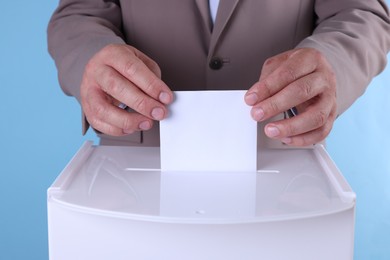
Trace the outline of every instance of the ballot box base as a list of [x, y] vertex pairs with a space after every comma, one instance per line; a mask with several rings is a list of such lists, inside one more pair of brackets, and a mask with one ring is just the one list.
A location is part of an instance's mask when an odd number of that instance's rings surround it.
[[353, 259], [355, 204], [355, 195], [323, 147], [319, 145], [303, 149], [273, 149], [258, 151], [258, 171], [251, 172], [161, 172], [158, 147], [131, 147], [97, 146], [88, 141], [79, 150], [48, 190], [47, 202], [48, 208], [49, 256], [51, 260], [150, 259], [195, 259], [246, 259], [297, 259], [301, 260], [324, 259], [340, 260]]

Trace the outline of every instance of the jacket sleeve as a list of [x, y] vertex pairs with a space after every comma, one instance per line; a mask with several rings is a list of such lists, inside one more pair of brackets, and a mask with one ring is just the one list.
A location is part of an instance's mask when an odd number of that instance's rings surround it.
[[337, 84], [337, 91], [338, 113], [339, 115], [347, 109], [359, 96], [363, 94], [371, 79], [382, 71], [386, 64], [386, 56], [390, 48], [390, 25], [389, 12], [383, 0], [317, 0], [315, 4], [315, 13], [317, 17], [317, 21], [315, 29], [312, 35], [306, 38], [298, 44], [297, 48], [308, 47], [317, 49], [323, 53], [335, 71]]
[[58, 76], [61, 87], [66, 94], [76, 97], [80, 102], [80, 86], [84, 69], [86, 65], [92, 56], [106, 45], [113, 43], [124, 43], [121, 31], [121, 11], [118, 1], [114, 0], [61, 0], [58, 7], [53, 14], [48, 26], [48, 46], [49, 52], [55, 61], [58, 71]]

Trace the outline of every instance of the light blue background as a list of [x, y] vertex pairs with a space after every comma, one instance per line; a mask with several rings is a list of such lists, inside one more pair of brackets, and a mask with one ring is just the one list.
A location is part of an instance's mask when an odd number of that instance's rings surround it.
[[[0, 259], [38, 259], [43, 260], [48, 258], [46, 202], [46, 190], [83, 142], [88, 139], [97, 140], [91, 132], [85, 137], [81, 137], [80, 110], [75, 100], [64, 95], [58, 86], [55, 67], [46, 50], [46, 27], [49, 18], [58, 1], [33, 1], [23, 0], [9, 1], [1, 0], [0, 33], [0, 93], [1, 97], [0, 108], [1, 121], [0, 130]], [[385, 72], [375, 79], [365, 95], [354, 104], [352, 108], [338, 119], [328, 142], [328, 149], [331, 155], [357, 194], [356, 236], [355, 241], [355, 259], [390, 259], [390, 139], [389, 135], [390, 123], [390, 65]]]

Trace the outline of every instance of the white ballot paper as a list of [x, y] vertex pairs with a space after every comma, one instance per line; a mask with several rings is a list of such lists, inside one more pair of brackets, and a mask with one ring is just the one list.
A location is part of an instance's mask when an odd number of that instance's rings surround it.
[[161, 171], [256, 171], [257, 165], [257, 122], [250, 117], [250, 108], [244, 101], [244, 95], [246, 91], [177, 91], [175, 95], [175, 101], [169, 106], [170, 116], [160, 122], [161, 167]]

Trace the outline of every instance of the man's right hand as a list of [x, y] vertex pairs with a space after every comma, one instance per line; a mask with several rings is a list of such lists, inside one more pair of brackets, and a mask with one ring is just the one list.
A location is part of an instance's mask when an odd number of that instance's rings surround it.
[[[169, 88], [161, 79], [161, 71], [157, 64], [147, 56], [131, 46], [130, 45], [108, 45], [92, 57], [86, 66], [81, 85], [81, 104], [85, 115], [90, 125], [95, 129], [105, 134], [116, 136], [120, 136], [130, 134], [136, 131], [151, 129], [154, 120], [163, 120], [167, 115], [168, 111], [166, 105], [170, 104], [173, 100], [173, 93]], [[121, 102], [135, 111], [130, 113], [118, 107]]]

